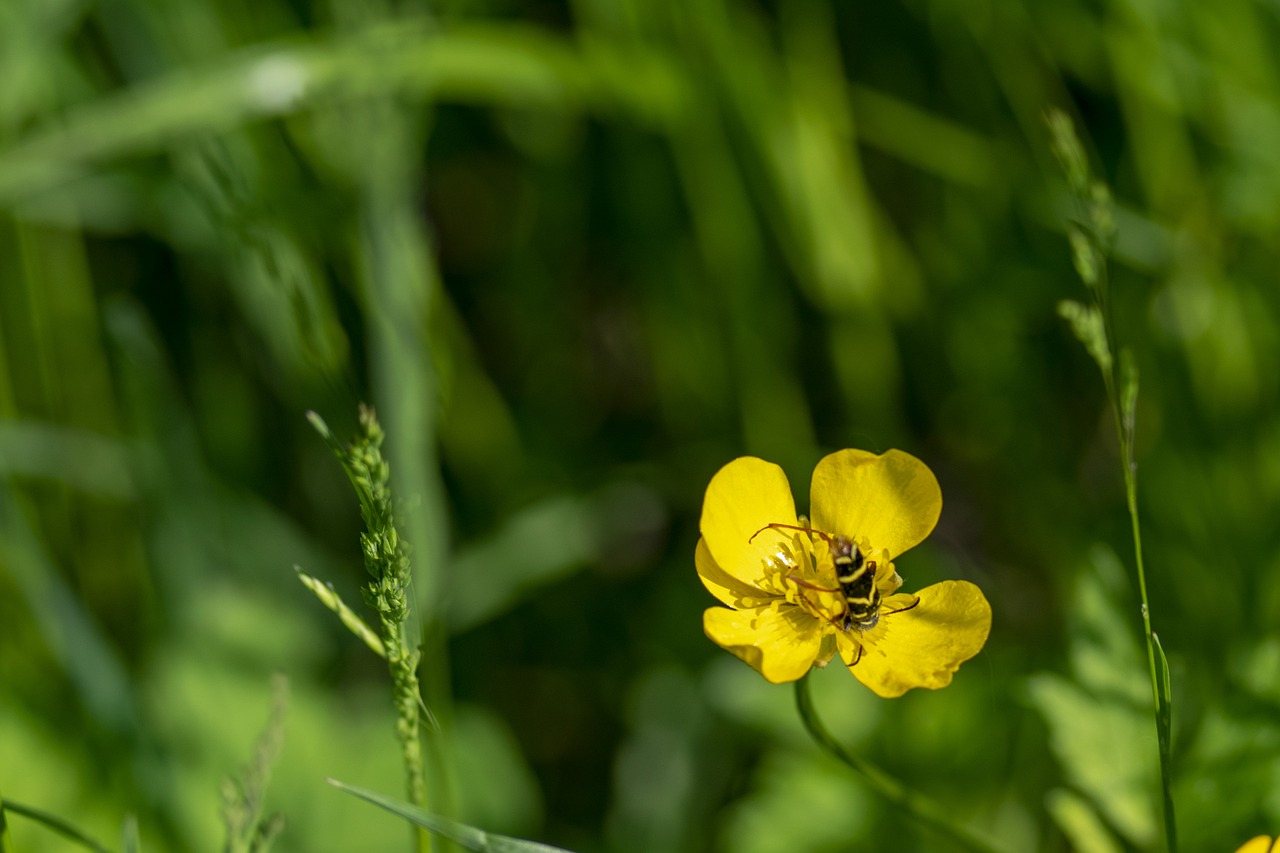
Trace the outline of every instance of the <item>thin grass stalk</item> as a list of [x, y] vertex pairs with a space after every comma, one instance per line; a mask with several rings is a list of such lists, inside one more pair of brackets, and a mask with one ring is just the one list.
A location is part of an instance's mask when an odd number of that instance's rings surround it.
[[[1167, 664], [1157, 636], [1153, 629], [1145, 573], [1140, 524], [1137, 502], [1136, 465], [1134, 461], [1131, 430], [1126, 428], [1122, 405], [1116, 385], [1114, 366], [1111, 371], [1103, 370], [1104, 380], [1115, 420], [1121, 453], [1121, 460], [1126, 492], [1126, 506], [1130, 517], [1143, 624], [1155, 713], [1161, 783], [1162, 815], [1168, 851], [1174, 853], [1178, 850], [1175, 814], [1172, 797], [1171, 744], [1171, 706], [1167, 687], [1162, 691], [1160, 673], [1165, 672], [1167, 681]], [[1103, 315], [1108, 318], [1108, 336], [1112, 334], [1108, 314]], [[1157, 654], [1164, 666], [1157, 667]]]
[[[425, 780], [419, 709], [422, 703], [418, 676], [419, 651], [410, 640], [414, 633], [410, 628], [412, 609], [410, 590], [412, 571], [407, 545], [396, 526], [389, 482], [390, 468], [380, 449], [385, 435], [372, 409], [361, 405], [357, 438], [347, 447], [340, 445], [318, 414], [308, 413], [313, 425], [339, 457], [358, 496], [366, 531], [360, 535], [366, 569], [372, 579], [362, 591], [366, 600], [377, 612], [380, 639], [393, 685], [393, 705], [396, 711], [395, 735], [400, 743], [409, 801], [425, 810], [429, 804]], [[425, 830], [416, 829], [412, 832], [417, 853], [429, 853], [432, 838]]]
[[1153, 627], [1146, 581], [1137, 498], [1134, 428], [1138, 380], [1128, 352], [1122, 350], [1117, 360], [1117, 342], [1110, 302], [1107, 260], [1114, 241], [1115, 229], [1111, 197], [1105, 185], [1090, 178], [1087, 159], [1070, 120], [1062, 111], [1053, 110], [1045, 117], [1053, 136], [1053, 147], [1071, 187], [1077, 214], [1072, 240], [1077, 270], [1090, 295], [1103, 341], [1092, 343], [1078, 326], [1076, 331], [1100, 368], [1117, 435], [1126, 494], [1126, 505], [1130, 520], [1153, 699], [1161, 783], [1161, 807], [1168, 853], [1178, 853], [1176, 823], [1172, 794], [1171, 743], [1171, 693], [1167, 660]]

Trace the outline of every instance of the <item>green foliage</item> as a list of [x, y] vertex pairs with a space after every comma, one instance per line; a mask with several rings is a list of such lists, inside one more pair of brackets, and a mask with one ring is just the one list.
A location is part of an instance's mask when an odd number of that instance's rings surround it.
[[[369, 582], [349, 484], [300, 413], [323, 411], [339, 436], [355, 435], [358, 400], [382, 417], [398, 534], [371, 542], [380, 559], [412, 546], [411, 579], [387, 603], [413, 612], [402, 652], [421, 650], [421, 695], [440, 727], [423, 737], [433, 813], [578, 850], [733, 850], [796, 838], [804, 849], [930, 849], [937, 838], [912, 828], [809, 746], [787, 690], [773, 690], [705, 640], [692, 561], [702, 489], [719, 464], [744, 453], [780, 460], [798, 483], [824, 451], [851, 446], [911, 450], [938, 472], [946, 499], [939, 532], [902, 562], [913, 589], [947, 576], [979, 582], [996, 613], [989, 646], [943, 691], [876, 703], [836, 668], [810, 679], [831, 736], [1004, 847], [1043, 853], [1141, 837], [1127, 781], [1121, 817], [1097, 801], [1070, 708], [1107, 720], [1133, 705], [1080, 694], [1116, 666], [1081, 636], [1079, 588], [1094, 542], [1128, 553], [1119, 463], [1142, 470], [1140, 513], [1160, 642], [1154, 666], [1173, 750], [1173, 793], [1187, 850], [1223, 848], [1278, 825], [1280, 590], [1280, 378], [1280, 243], [1280, 77], [1270, 10], [1257, 2], [845, 3], [674, 2], [444, 3], [6, 0], [0, 4], [0, 623], [0, 789], [101, 839], [120, 838], [121, 815], [137, 813], [139, 848], [184, 853], [218, 845], [218, 784], [258, 733], [273, 671], [288, 672], [294, 698], [269, 802], [290, 821], [273, 850], [402, 849], [405, 829], [317, 782], [328, 775], [391, 792], [404, 781], [382, 661], [367, 652], [383, 626], [358, 603]], [[1088, 623], [1134, 634], [1141, 595], [1122, 583]], [[67, 841], [6, 807], [11, 847], [24, 853], [64, 850]], [[1110, 355], [1121, 442], [1100, 425], [1095, 356]], [[1085, 285], [1066, 324], [1054, 312], [1080, 276]], [[1156, 749], [1149, 725], [1119, 755]], [[1049, 685], [1055, 711], [1022, 700]], [[292, 565], [323, 583], [300, 590]]]

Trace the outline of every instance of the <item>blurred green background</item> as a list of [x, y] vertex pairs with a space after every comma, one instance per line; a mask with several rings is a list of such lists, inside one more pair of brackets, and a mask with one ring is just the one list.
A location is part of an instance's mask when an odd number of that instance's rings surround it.
[[[1185, 850], [1231, 850], [1254, 833], [1280, 831], [1280, 287], [1280, 9], [1273, 2], [1164, 0], [891, 0], [881, 3], [630, 0], [416, 2], [333, 0], [5, 0], [0, 18], [0, 794], [60, 814], [113, 845], [127, 812], [138, 815], [145, 850], [219, 850], [219, 783], [247, 762], [269, 714], [273, 671], [291, 680], [285, 746], [266, 800], [290, 822], [276, 850], [406, 849], [404, 824], [323, 784], [323, 777], [402, 794], [385, 668], [296, 582], [295, 564], [360, 604], [359, 510], [341, 469], [303, 417], [312, 408], [344, 436], [364, 400], [382, 416], [427, 635], [426, 695], [446, 730], [432, 739], [438, 807], [482, 827], [586, 851], [950, 850], [894, 812], [805, 738], [788, 688], [772, 686], [702, 636], [701, 610], [714, 603], [692, 570], [702, 490], [718, 466], [745, 452], [783, 463], [803, 506], [813, 463], [838, 447], [909, 450], [937, 472], [946, 505], [936, 534], [897, 564], [910, 590], [947, 577], [978, 582], [995, 608], [991, 641], [946, 690], [881, 701], [838, 668], [814, 676], [819, 709], [843, 741], [1011, 851], [1157, 850], [1156, 749], [1123, 489], [1110, 416], [1095, 367], [1054, 311], [1060, 298], [1083, 298], [1063, 231], [1071, 209], [1041, 118], [1050, 105], [1072, 112], [1119, 204], [1113, 288], [1117, 329], [1143, 371], [1138, 430], [1139, 487], [1154, 621], [1173, 668], [1175, 797]], [[11, 818], [18, 851], [65, 850], [44, 828]]]

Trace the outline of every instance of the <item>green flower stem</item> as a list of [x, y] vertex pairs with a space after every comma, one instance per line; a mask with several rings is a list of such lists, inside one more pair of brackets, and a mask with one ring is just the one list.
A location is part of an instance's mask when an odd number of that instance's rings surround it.
[[931, 799], [912, 791], [874, 765], [852, 754], [830, 734], [818, 716], [811, 696], [808, 673], [796, 682], [796, 701], [799, 714], [806, 728], [815, 741], [829, 753], [863, 776], [878, 793], [925, 824], [949, 838], [959, 846], [975, 853], [997, 853], [997, 849], [974, 833], [953, 823], [945, 809]]

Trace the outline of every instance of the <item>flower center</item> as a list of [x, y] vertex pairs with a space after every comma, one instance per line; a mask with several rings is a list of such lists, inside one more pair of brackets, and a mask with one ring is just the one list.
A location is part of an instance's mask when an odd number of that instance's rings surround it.
[[[813, 615], [843, 631], [867, 631], [877, 626], [880, 616], [881, 594], [876, 584], [877, 561], [867, 559], [856, 543], [848, 538], [804, 527], [772, 523], [763, 529], [788, 529], [800, 532], [782, 542], [774, 567], [777, 572], [773, 579], [789, 602], [802, 606]], [[815, 536], [826, 544], [826, 549], [816, 548]]]

